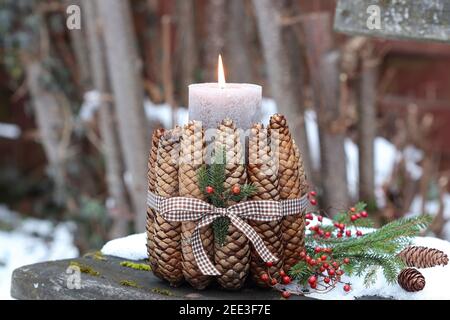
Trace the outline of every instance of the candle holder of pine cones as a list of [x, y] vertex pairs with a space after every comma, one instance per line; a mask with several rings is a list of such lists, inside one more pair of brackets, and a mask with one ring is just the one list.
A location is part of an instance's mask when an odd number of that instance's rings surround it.
[[[147, 246], [150, 265], [155, 275], [176, 287], [186, 281], [193, 287], [200, 290], [205, 288], [215, 281], [223, 288], [231, 290], [239, 290], [250, 279], [260, 287], [270, 287], [260, 276], [268, 272], [276, 279], [299, 261], [298, 254], [304, 248], [305, 236], [305, 218], [304, 211], [272, 221], [262, 221], [247, 219], [246, 223], [255, 230], [271, 253], [279, 259], [273, 263], [265, 263], [258, 254], [249, 239], [233, 224], [229, 224], [225, 237], [221, 244], [216, 241], [212, 225], [204, 226], [200, 231], [202, 245], [208, 257], [220, 274], [219, 276], [206, 275], [201, 272], [197, 264], [190, 239], [197, 225], [196, 221], [175, 222], [164, 219], [161, 214], [149, 206], [147, 212]], [[272, 200], [277, 201], [300, 198], [307, 193], [307, 185], [301, 152], [292, 137], [286, 119], [283, 115], [277, 114], [272, 116], [268, 125], [254, 124], [246, 140], [230, 119], [224, 119], [217, 127], [213, 143], [216, 150], [219, 146], [227, 157], [224, 172], [224, 189], [231, 190], [236, 186], [251, 184], [255, 190], [247, 200]], [[208, 160], [205, 133], [200, 124], [194, 121], [181, 128], [177, 127], [171, 130], [158, 129], [153, 133], [148, 164], [148, 178], [149, 192], [165, 197], [184, 197], [205, 200], [205, 193], [199, 182], [199, 171]]]

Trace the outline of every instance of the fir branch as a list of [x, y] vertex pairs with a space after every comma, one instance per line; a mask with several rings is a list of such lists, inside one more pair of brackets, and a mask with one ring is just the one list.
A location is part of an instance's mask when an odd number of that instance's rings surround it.
[[311, 236], [307, 236], [306, 239], [311, 245], [317, 245], [332, 246], [337, 251], [363, 251], [369, 248], [375, 248], [379, 250], [391, 249], [393, 248], [382, 245], [394, 240], [398, 248], [409, 243], [410, 238], [418, 235], [420, 231], [428, 226], [431, 221], [431, 216], [422, 215], [422, 216], [411, 218], [405, 218], [394, 221], [376, 230], [361, 237], [355, 238], [331, 238], [327, 239], [323, 238], [314, 238]]

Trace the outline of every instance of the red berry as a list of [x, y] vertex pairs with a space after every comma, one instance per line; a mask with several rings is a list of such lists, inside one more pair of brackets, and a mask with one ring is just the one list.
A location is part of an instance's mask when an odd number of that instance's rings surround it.
[[328, 284], [329, 282], [330, 284], [331, 279], [329, 277], [325, 277], [324, 280], [324, 282]]
[[363, 235], [362, 231], [358, 230], [357, 229], [356, 235], [358, 236], [362, 236]]
[[328, 271], [328, 273], [331, 277], [332, 276], [335, 274], [335, 270], [332, 268], [331, 267]]
[[366, 218], [368, 217], [368, 213], [366, 211], [362, 211], [361, 213], [361, 217]]
[[338, 238], [342, 238], [343, 235], [340, 231], [337, 235]]
[[291, 282], [291, 278], [288, 276], [284, 276], [282, 279], [283, 283], [285, 284], [289, 284]]
[[322, 216], [318, 216], [318, 218], [317, 218], [319, 222], [322, 222], [323, 221], [323, 217]]
[[355, 212], [356, 210], [356, 208], [355, 207], [351, 207], [350, 210], [351, 212]]
[[346, 258], [343, 259], [343, 262], [346, 264], [350, 263], [350, 259], [346, 257]]
[[311, 259], [309, 262], [310, 265], [313, 266], [317, 264], [317, 261], [315, 259]]
[[286, 299], [288, 299], [291, 295], [291, 293], [287, 291], [283, 291], [282, 293], [282, 297]]
[[349, 237], [351, 236], [351, 231], [349, 230], [346, 231], [346, 236]]
[[313, 215], [310, 213], [308, 213], [305, 215], [305, 219], [309, 220], [313, 220]]
[[235, 195], [239, 195], [241, 191], [241, 189], [239, 185], [236, 185], [232, 187], [232, 193]]
[[334, 225], [336, 228], [339, 228], [339, 223], [337, 222], [335, 222]]
[[327, 269], [329, 268], [329, 264], [328, 263], [324, 263], [323, 266], [326, 270]]
[[324, 252], [331, 254], [333, 250], [332, 248], [326, 248], [325, 247]]
[[286, 276], [286, 272], [285, 274], [284, 270], [281, 270], [279, 273], [280, 277], [282, 277]]
[[326, 237], [324, 238], [330, 238], [331, 237], [331, 233], [330, 232], [326, 232], [324, 236]]
[[272, 278], [271, 283], [272, 286], [274, 286], [279, 282], [274, 278]]
[[345, 225], [342, 223], [339, 224], [339, 229], [343, 230], [344, 228], [345, 230]]
[[359, 213], [357, 213], [356, 216], [358, 219], [361, 218], [361, 214]]
[[310, 194], [310, 196], [315, 197], [317, 194], [317, 192], [315, 191], [311, 191]]
[[351, 220], [352, 222], [357, 220], [358, 219], [356, 215], [352, 215], [351, 218]]
[[211, 194], [214, 193], [214, 188], [210, 186], [207, 186], [205, 191], [206, 191], [207, 194]]
[[319, 268], [320, 272], [322, 272], [323, 273], [326, 269], [324, 266], [322, 266]]
[[315, 206], [316, 204], [317, 206], [317, 200], [315, 199], [311, 199], [310, 201], [311, 205]]
[[324, 235], [324, 231], [322, 229], [318, 229], [317, 232], [319, 235], [319, 236], [323, 236]]
[[306, 255], [306, 253], [307, 252], [304, 251], [300, 252], [299, 256], [301, 259], [305, 259]]
[[345, 284], [347, 285], [344, 285], [344, 290], [345, 292], [349, 292], [351, 290], [351, 286], [349, 284]]
[[315, 247], [315, 253], [318, 253], [322, 251], [323, 250], [319, 247]]
[[269, 268], [273, 266], [273, 262], [271, 261], [267, 262], [266, 261], [266, 266], [269, 267]]
[[334, 260], [332, 264], [333, 266], [333, 267], [337, 269], [338, 267], [339, 269], [339, 264], [335, 261]]
[[262, 275], [261, 273], [260, 279], [265, 282], [266, 282], [270, 279], [269, 278], [268, 274], [264, 273]]
[[313, 275], [308, 278], [308, 283], [311, 284], [316, 282], [317, 280], [316, 276]]
[[321, 258], [321, 260], [325, 261], [328, 257], [326, 255], [322, 255]]
[[344, 274], [344, 271], [342, 270], [337, 270], [336, 273], [339, 277], [340, 276]]
[[317, 281], [316, 283], [310, 284], [310, 286], [312, 289], [316, 289], [317, 285]]

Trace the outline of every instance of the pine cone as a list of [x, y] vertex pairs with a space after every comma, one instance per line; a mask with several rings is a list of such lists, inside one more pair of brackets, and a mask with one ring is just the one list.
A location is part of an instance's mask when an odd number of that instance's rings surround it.
[[[203, 163], [205, 152], [205, 145], [204, 134], [200, 122], [191, 122], [184, 127], [182, 136], [181, 145], [179, 175], [179, 192], [180, 196], [201, 199], [203, 198], [203, 194], [199, 187], [197, 174]], [[182, 222], [181, 226], [182, 238], [183, 273], [186, 280], [195, 288], [200, 290], [205, 288], [209, 285], [213, 278], [211, 276], [203, 275], [196, 262], [192, 251], [192, 247], [189, 241], [194, 231], [197, 224], [190, 221], [188, 222]], [[201, 236], [203, 245], [211, 260], [213, 259], [214, 241], [213, 229], [209, 226], [201, 229]]]
[[[222, 275], [216, 278], [223, 288], [236, 290], [243, 286], [249, 271], [250, 265], [250, 245], [248, 240], [244, 234], [231, 224], [229, 226], [228, 233], [222, 246], [217, 243], [215, 245], [215, 259], [216, 267]], [[226, 156], [225, 181], [224, 184], [225, 189], [229, 189], [235, 185], [242, 185], [246, 183], [247, 174], [244, 162], [244, 149], [241, 142], [241, 136], [230, 119], [225, 119], [219, 126], [217, 131], [215, 149], [221, 150], [217, 148], [224, 148]]]
[[430, 248], [419, 246], [409, 246], [403, 250], [398, 254], [399, 258], [409, 267], [423, 268], [427, 268], [436, 266], [440, 265], [444, 266], [448, 264], [448, 259], [447, 255], [443, 252], [437, 249]]
[[[159, 143], [160, 139], [164, 132], [163, 128], [153, 131], [151, 148], [148, 163], [148, 190], [155, 193], [156, 179], [156, 164], [158, 148]], [[156, 270], [157, 266], [157, 262], [154, 247], [155, 247], [154, 240], [154, 219], [156, 214], [153, 209], [147, 206], [147, 218], [146, 222], [147, 240], [147, 250], [149, 258], [149, 262], [152, 270]]]
[[398, 276], [398, 282], [401, 287], [405, 290], [409, 292], [415, 292], [423, 290], [425, 286], [426, 282], [424, 276], [417, 270], [413, 268], [407, 268], [403, 270], [402, 270]]
[[[182, 266], [181, 263], [182, 258], [181, 243], [181, 223], [167, 221], [157, 214], [154, 221], [155, 234], [154, 238], [155, 242], [155, 253], [157, 260], [157, 268], [154, 272], [171, 283], [171, 285], [176, 286], [180, 284], [183, 280]], [[161, 196], [168, 197], [178, 196], [179, 193], [178, 186], [179, 141], [180, 131], [178, 127], [165, 133], [160, 140], [156, 165], [156, 193]]]
[[[307, 188], [302, 158], [298, 148], [290, 134], [286, 119], [283, 115], [277, 114], [271, 117], [269, 129], [272, 143], [279, 143], [274, 153], [274, 157], [279, 160], [279, 169], [278, 173], [280, 197], [282, 200], [299, 198], [306, 192]], [[282, 223], [282, 229], [284, 249], [284, 269], [288, 270], [299, 261], [299, 252], [304, 249], [305, 233], [305, 224], [304, 213], [283, 218]]]
[[[268, 139], [268, 133], [262, 124], [255, 124], [251, 130], [249, 141], [249, 163], [247, 168], [249, 181], [257, 187], [257, 193], [253, 195], [251, 200], [273, 200], [278, 201], [280, 197], [278, 186], [277, 166], [272, 153]], [[253, 220], [249, 220], [249, 223], [261, 237], [268, 248], [279, 260], [270, 268], [269, 272], [276, 277], [278, 277], [283, 264], [283, 247], [280, 220], [275, 221], [265, 222]], [[252, 278], [258, 285], [267, 287], [267, 284], [260, 279], [261, 274], [266, 272], [266, 266], [252, 246], [251, 255], [251, 270]]]

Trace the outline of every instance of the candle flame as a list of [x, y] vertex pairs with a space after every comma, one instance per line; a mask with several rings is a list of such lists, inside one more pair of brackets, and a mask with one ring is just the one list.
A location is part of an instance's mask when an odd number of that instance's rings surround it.
[[218, 83], [220, 88], [224, 89], [226, 84], [224, 69], [221, 55], [219, 55], [218, 60]]

